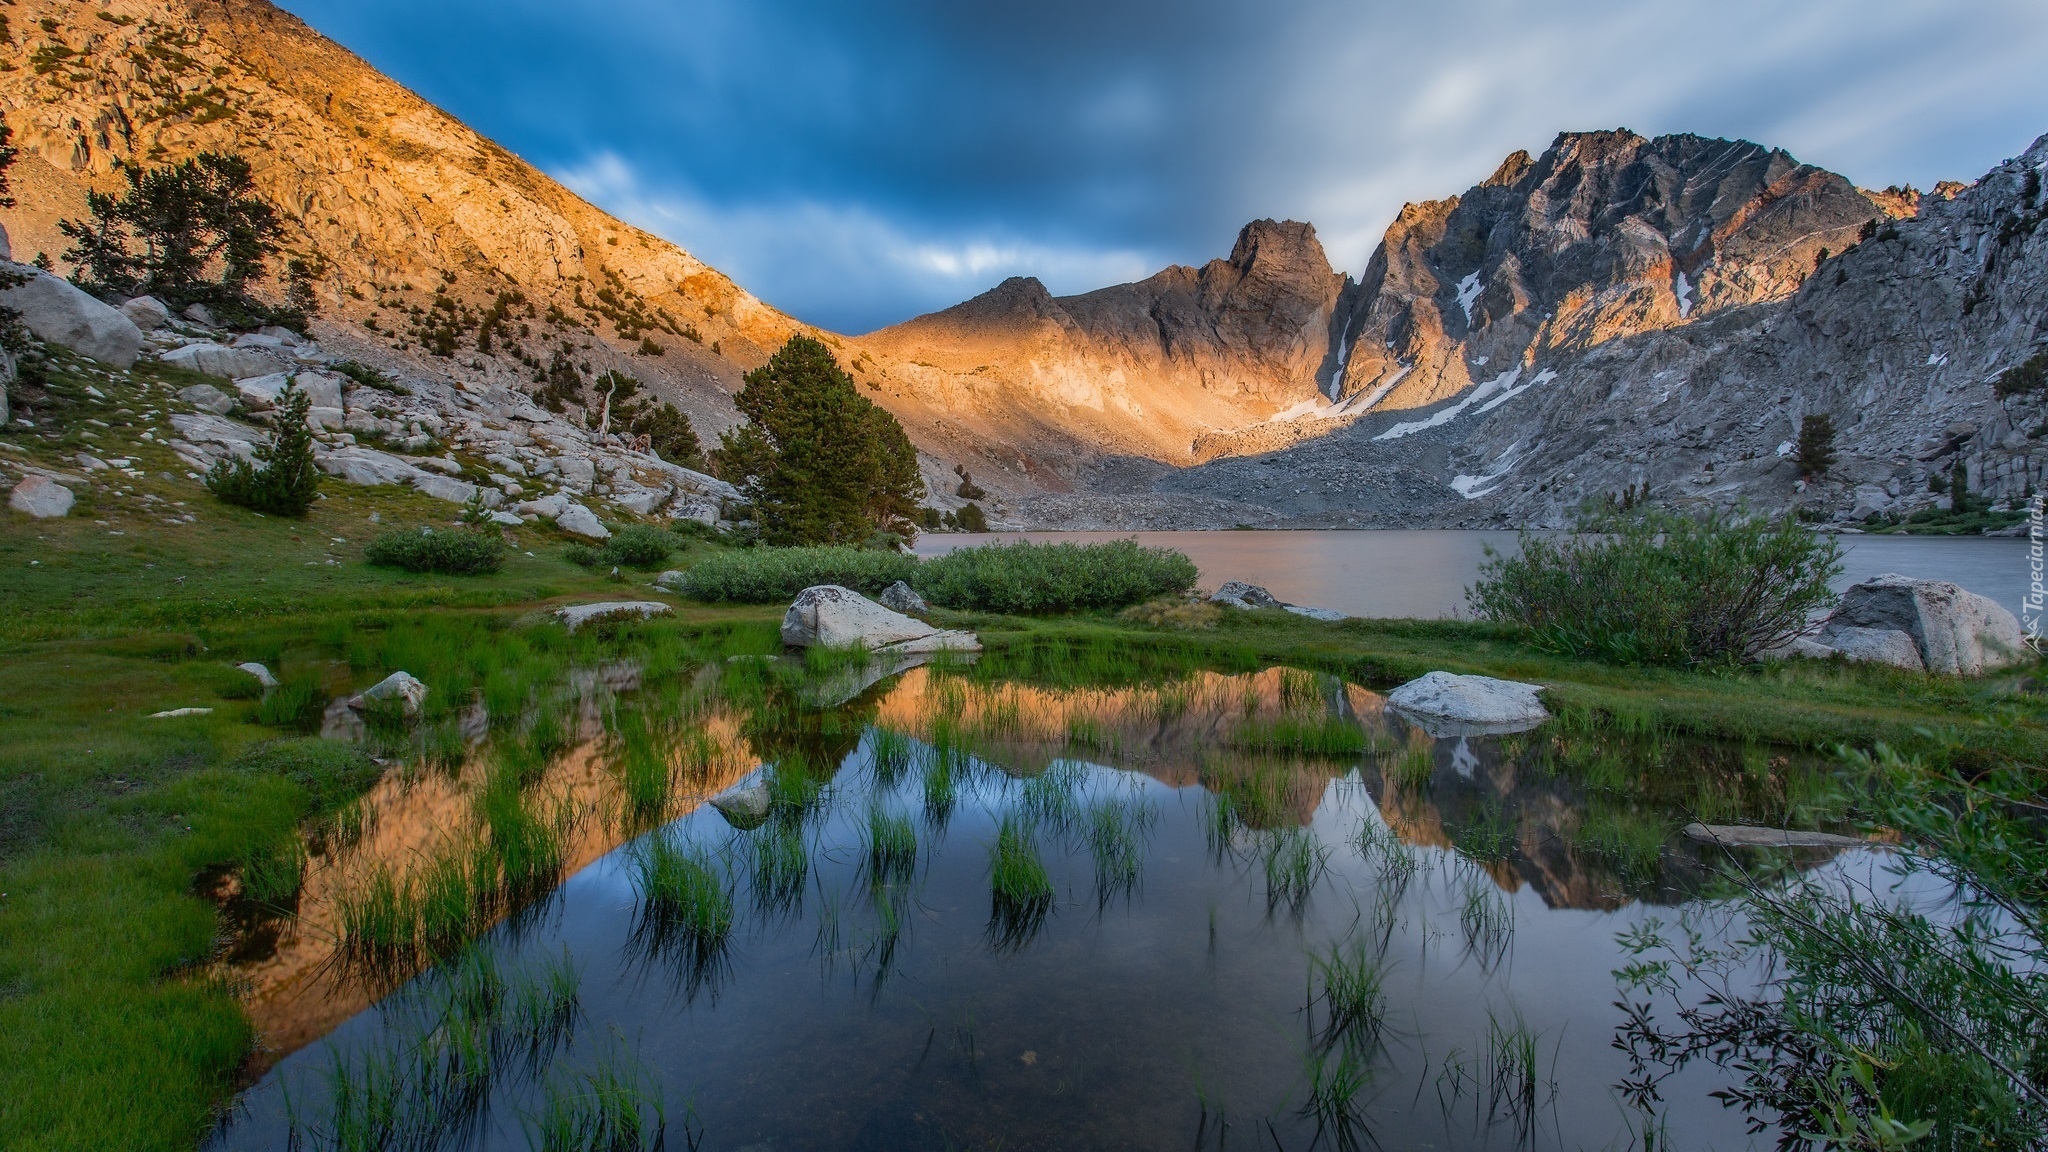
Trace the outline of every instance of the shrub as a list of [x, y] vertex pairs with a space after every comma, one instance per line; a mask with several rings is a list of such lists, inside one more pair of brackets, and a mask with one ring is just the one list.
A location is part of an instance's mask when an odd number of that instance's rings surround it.
[[205, 485], [222, 501], [261, 512], [294, 517], [304, 517], [317, 493], [319, 477], [312, 450], [312, 433], [307, 421], [311, 399], [288, 380], [273, 414], [273, 431], [268, 443], [255, 449], [255, 461], [233, 456], [218, 461], [206, 474]]
[[607, 566], [625, 566], [646, 569], [654, 568], [666, 562], [675, 549], [678, 540], [670, 533], [657, 527], [635, 524], [620, 528], [604, 545], [595, 548], [583, 545], [572, 545], [568, 557], [574, 562], [588, 567]]
[[1690, 515], [1653, 510], [1583, 521], [1578, 534], [1554, 538], [1524, 533], [1518, 556], [1490, 555], [1467, 599], [1478, 617], [1526, 627], [1539, 647], [1557, 653], [1634, 664], [1687, 665], [1738, 661], [1790, 638], [1805, 629], [1810, 614], [1834, 602], [1828, 583], [1841, 569], [1841, 545], [1802, 526], [1794, 517], [1772, 518], [1719, 510]]
[[695, 599], [716, 602], [765, 603], [789, 600], [805, 588], [821, 584], [837, 584], [871, 595], [899, 580], [911, 580], [919, 567], [916, 558], [895, 552], [862, 550], [846, 547], [778, 548], [763, 547], [732, 551], [707, 557], [688, 570], [676, 590]]
[[1134, 539], [1087, 545], [1018, 543], [992, 544], [957, 550], [924, 564], [910, 582], [931, 602], [945, 607], [1025, 614], [1122, 607], [1190, 589], [1199, 575], [1193, 560], [1175, 550], [1141, 547]]
[[397, 531], [383, 534], [373, 540], [366, 549], [366, 560], [373, 565], [399, 568], [409, 572], [460, 575], [480, 575], [497, 573], [502, 567], [507, 549], [501, 537], [481, 531], [423, 529], [416, 531]]
[[363, 386], [397, 395], [409, 395], [409, 390], [376, 368], [353, 359], [346, 359], [330, 365], [331, 370], [350, 379]]

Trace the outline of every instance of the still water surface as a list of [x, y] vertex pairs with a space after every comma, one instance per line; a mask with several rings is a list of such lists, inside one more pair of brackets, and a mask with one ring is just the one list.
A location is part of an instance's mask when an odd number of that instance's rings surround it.
[[[1258, 531], [1207, 532], [928, 534], [917, 539], [916, 552], [931, 556], [995, 539], [1088, 542], [1136, 537], [1147, 545], [1175, 548], [1188, 554], [1200, 568], [1205, 588], [1233, 579], [1263, 585], [1285, 602], [1324, 607], [1358, 616], [1432, 618], [1462, 614], [1465, 588], [1473, 582], [1488, 546], [1512, 553], [1518, 533], [1501, 531], [1424, 530]], [[1882, 573], [1895, 572], [1918, 578], [1946, 580], [1995, 599], [2017, 616], [2032, 577], [2026, 540], [2003, 539], [1851, 535], [1839, 537], [1846, 552], [1838, 589]]]
[[[1618, 1100], [1614, 970], [1628, 960], [1616, 934], [1698, 900], [1710, 871], [1701, 850], [1675, 834], [1687, 818], [1777, 822], [1812, 799], [1809, 766], [1762, 749], [1629, 737], [1567, 725], [1501, 738], [1432, 737], [1362, 686], [1284, 668], [1229, 674], [1195, 669], [1125, 685], [1068, 672], [1011, 678], [965, 667], [819, 674], [744, 658], [643, 687], [630, 675], [582, 676], [563, 704], [572, 744], [527, 786], [526, 803], [565, 830], [563, 883], [499, 917], [474, 954], [505, 987], [464, 980], [462, 964], [369, 964], [337, 946], [380, 877], [404, 887], [477, 847], [494, 746], [520, 740], [518, 719], [492, 726], [463, 765], [404, 763], [376, 790], [351, 836], [317, 836], [295, 917], [256, 917], [223, 974], [240, 982], [270, 1053], [216, 1147], [539, 1148], [545, 1128], [608, 1076], [665, 1109], [667, 1147], [761, 1150], [953, 1148], [1626, 1147], [1633, 1118]], [[654, 919], [640, 867], [658, 842], [697, 851], [733, 907], [731, 936], [713, 947]], [[1716, 1074], [1696, 1069], [1665, 1086], [1672, 1148], [1750, 1146], [1740, 1118], [1710, 1100]], [[1316, 961], [1335, 952], [1364, 961], [1384, 982], [1372, 1024], [1334, 1034]], [[1021, 905], [993, 893], [993, 851], [1006, 821], [1046, 869], [1050, 898]], [[915, 867], [879, 873], [867, 849], [874, 814], [907, 820], [916, 832]], [[732, 818], [701, 800], [747, 780], [768, 784], [775, 802], [763, 818]], [[655, 764], [674, 796], [635, 817], [622, 781]], [[527, 1011], [548, 970], [572, 1011]], [[1498, 1055], [1509, 1034], [1530, 1039], [1528, 1067]]]

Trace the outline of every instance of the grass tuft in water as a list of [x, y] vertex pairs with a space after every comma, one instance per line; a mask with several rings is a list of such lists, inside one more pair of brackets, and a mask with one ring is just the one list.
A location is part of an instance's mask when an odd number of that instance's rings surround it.
[[1309, 956], [1312, 977], [1321, 985], [1318, 997], [1324, 1005], [1325, 1021], [1318, 1037], [1324, 1047], [1341, 1043], [1362, 1052], [1372, 1052], [1380, 1044], [1387, 1008], [1384, 957], [1363, 939], [1355, 938], [1332, 945], [1327, 953]]
[[1006, 814], [1000, 822], [996, 841], [991, 851], [991, 882], [992, 906], [989, 936], [999, 948], [1019, 948], [1037, 934], [1053, 904], [1054, 890], [1049, 874], [1039, 854], [1033, 829], [1027, 822], [1013, 814]]
[[1457, 849], [1472, 859], [1488, 863], [1506, 860], [1512, 853], [1517, 841], [1517, 830], [1514, 817], [1498, 799], [1489, 797], [1478, 805], [1476, 813], [1448, 830], [1453, 843]]
[[279, 913], [292, 914], [296, 911], [308, 864], [308, 854], [303, 840], [294, 832], [286, 832], [254, 846], [244, 858], [239, 869], [242, 896], [248, 901]]
[[705, 848], [679, 841], [668, 833], [654, 833], [634, 844], [627, 861], [640, 902], [633, 931], [634, 948], [648, 958], [673, 962], [688, 993], [715, 982], [722, 973], [735, 917], [733, 895], [721, 867]]
[[1308, 718], [1290, 715], [1275, 718], [1250, 720], [1237, 726], [1224, 738], [1227, 746], [1242, 750], [1335, 759], [1355, 758], [1369, 752], [1371, 745], [1364, 730], [1354, 721], [1335, 716]]
[[1325, 846], [1311, 829], [1293, 828], [1269, 834], [1264, 845], [1262, 856], [1269, 910], [1284, 905], [1295, 915], [1300, 914], [1327, 871], [1331, 850]]
[[1326, 1136], [1337, 1148], [1347, 1150], [1379, 1146], [1366, 1121], [1363, 1097], [1374, 1082], [1375, 1073], [1372, 1056], [1349, 1046], [1337, 1046], [1310, 1053], [1304, 1059], [1304, 1072], [1307, 1083], [1301, 1114], [1316, 1121], [1317, 1135], [1311, 1146], [1320, 1145]]
[[1460, 887], [1459, 919], [1467, 949], [1484, 969], [1491, 969], [1504, 955], [1513, 933], [1513, 916], [1510, 904], [1493, 879], [1482, 870], [1467, 866]]
[[810, 869], [808, 848], [801, 826], [775, 820], [763, 826], [750, 835], [751, 851], [751, 885], [757, 905], [768, 910], [791, 909], [800, 905]]
[[1095, 870], [1095, 880], [1099, 907], [1106, 906], [1115, 896], [1127, 896], [1134, 891], [1142, 869], [1146, 841], [1157, 818], [1157, 809], [1141, 796], [1104, 796], [1088, 805], [1086, 816], [1086, 835]]
[[1489, 1009], [1486, 1057], [1486, 1081], [1489, 1098], [1489, 1119], [1504, 1115], [1512, 1119], [1518, 1131], [1527, 1132], [1533, 1128], [1538, 1102], [1538, 1036], [1516, 1011], [1507, 1023]]
[[1064, 835], [1081, 823], [1082, 810], [1076, 795], [1087, 775], [1087, 768], [1077, 760], [1054, 760], [1042, 773], [1025, 780], [1020, 790], [1019, 802], [1023, 816], [1037, 826], [1059, 835]]
[[906, 883], [914, 874], [918, 852], [916, 829], [910, 818], [889, 812], [876, 805], [869, 808], [866, 821], [867, 841], [867, 865], [871, 881], [878, 884]]
[[645, 1152], [665, 1147], [667, 1121], [658, 1079], [615, 1041], [613, 1050], [599, 1055], [591, 1068], [573, 1072], [550, 1082], [540, 1109], [528, 1118], [530, 1144], [539, 1152]]
[[877, 785], [883, 788], [893, 787], [913, 762], [915, 745], [907, 734], [886, 727], [876, 727], [871, 730], [869, 747], [872, 769]]

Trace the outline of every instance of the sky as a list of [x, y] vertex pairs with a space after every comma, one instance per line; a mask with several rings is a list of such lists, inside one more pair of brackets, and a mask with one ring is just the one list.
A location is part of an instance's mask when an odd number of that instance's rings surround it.
[[280, 0], [281, 6], [608, 211], [690, 250], [772, 305], [827, 329], [856, 334], [961, 301], [1013, 275], [1034, 275], [1062, 295], [1226, 255], [1241, 225], [1260, 216], [1312, 221], [1337, 269], [1358, 276], [1401, 204], [1459, 194], [1519, 147], [1537, 155], [1559, 131], [1611, 128], [1754, 139], [1873, 187], [1974, 178], [2048, 131], [2048, 3], [2016, 0], [1177, 0]]

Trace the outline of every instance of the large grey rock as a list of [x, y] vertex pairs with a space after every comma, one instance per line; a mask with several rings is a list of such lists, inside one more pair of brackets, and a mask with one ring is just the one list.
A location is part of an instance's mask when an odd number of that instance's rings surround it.
[[1276, 608], [1284, 607], [1283, 603], [1262, 587], [1238, 581], [1229, 581], [1222, 585], [1209, 599], [1213, 603], [1243, 609]]
[[908, 615], [922, 615], [930, 612], [930, 606], [921, 595], [904, 581], [898, 580], [885, 589], [876, 599], [879, 604], [893, 611]]
[[645, 619], [673, 614], [673, 607], [663, 602], [641, 601], [616, 601], [567, 606], [557, 609], [554, 614], [572, 634], [583, 626], [594, 621], [610, 619]]
[[1526, 730], [1548, 720], [1549, 714], [1538, 699], [1542, 686], [1478, 676], [1434, 671], [1395, 689], [1387, 695], [1387, 704], [1405, 715], [1425, 721], [1425, 727], [1458, 734], [1475, 734]]
[[394, 673], [365, 691], [349, 699], [348, 706], [357, 712], [394, 710], [406, 717], [418, 716], [429, 690], [425, 684], [404, 671]]
[[120, 306], [120, 310], [141, 332], [152, 332], [163, 327], [169, 322], [170, 314], [168, 307], [153, 297], [144, 296], [130, 300]]
[[305, 372], [293, 373], [271, 372], [261, 376], [234, 379], [234, 386], [244, 405], [252, 411], [265, 411], [275, 406], [288, 383], [295, 383], [300, 391], [307, 395], [311, 407], [341, 410], [342, 406], [342, 386], [340, 378], [319, 372]]
[[198, 384], [181, 389], [177, 394], [180, 400], [202, 411], [224, 416], [233, 408], [236, 400], [221, 390], [209, 384]]
[[557, 527], [572, 534], [599, 540], [608, 539], [611, 533], [592, 511], [580, 504], [568, 503], [562, 512], [555, 517]]
[[849, 589], [832, 584], [810, 587], [798, 595], [786, 613], [780, 630], [784, 644], [794, 647], [848, 648], [858, 645], [877, 653], [915, 654], [943, 651], [979, 651], [982, 645], [971, 632], [942, 630], [881, 606]]
[[[1972, 676], [2016, 664], [2030, 658], [2018, 619], [1994, 601], [1947, 582], [1915, 579], [1891, 572], [1850, 587], [1818, 633], [1818, 641], [1840, 651], [1845, 643], [1862, 645], [1865, 651], [1900, 652], [1896, 641], [1877, 641], [1868, 636], [1870, 631], [1903, 633], [1917, 650], [1920, 666], [1932, 673]], [[1911, 667], [1897, 658], [1885, 661]]]
[[1334, 610], [1316, 607], [1287, 604], [1282, 607], [1289, 613], [1324, 622], [1339, 622], [1350, 618], [1347, 614]]
[[280, 365], [273, 359], [253, 350], [231, 348], [217, 343], [201, 341], [167, 351], [159, 358], [166, 363], [190, 370], [234, 380], [264, 376], [277, 372]]
[[365, 486], [402, 484], [427, 475], [398, 457], [372, 449], [357, 447], [346, 447], [316, 454], [316, 463], [322, 471], [351, 483]]
[[1924, 671], [1925, 665], [1918, 646], [1910, 634], [1896, 629], [1856, 627], [1838, 627], [1828, 632], [1824, 640], [1814, 642], [1820, 649], [1819, 655], [1840, 657], [1855, 662], [1876, 663], [1916, 671]]
[[30, 474], [14, 487], [9, 498], [9, 507], [37, 519], [58, 518], [66, 516], [74, 504], [74, 494], [67, 488], [44, 476]]
[[479, 490], [476, 485], [449, 477], [418, 470], [411, 479], [415, 489], [428, 496], [457, 504], [467, 504]]
[[14, 272], [30, 274], [26, 283], [0, 292], [0, 305], [19, 310], [26, 325], [40, 340], [65, 347], [104, 364], [123, 369], [132, 367], [143, 345], [143, 333], [128, 317], [58, 277], [30, 266], [8, 265]]

